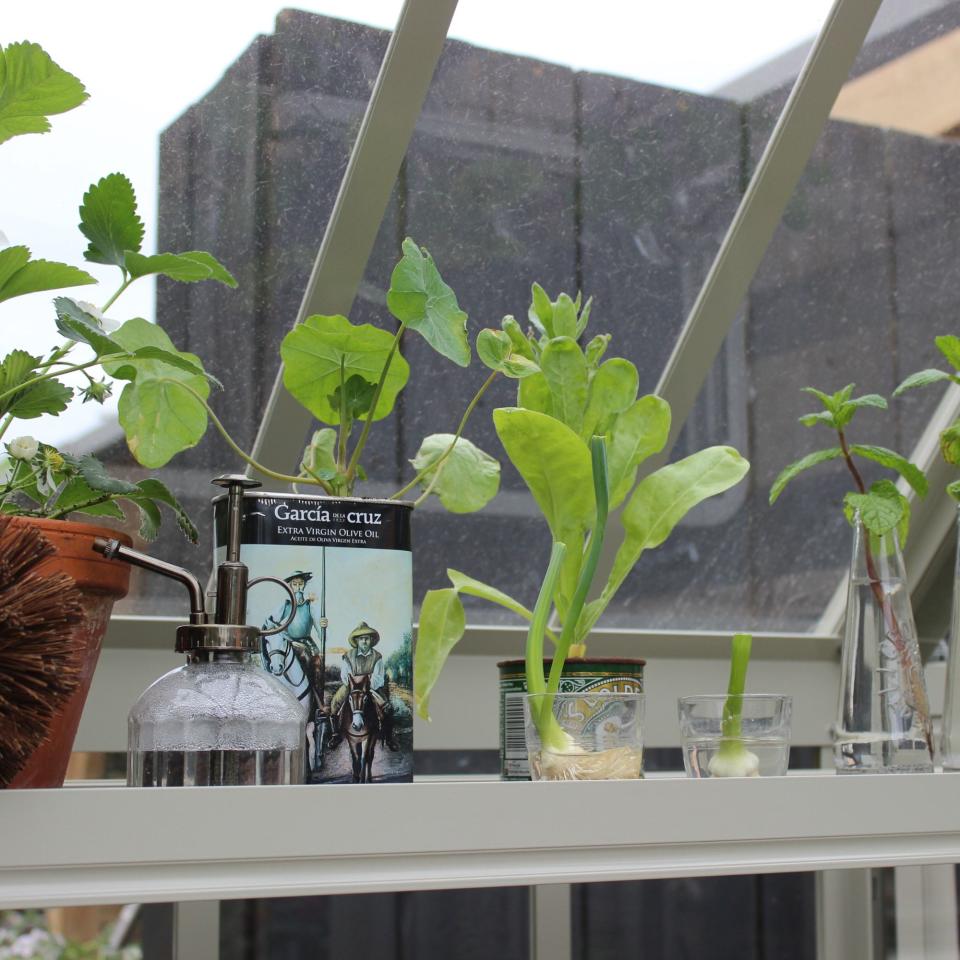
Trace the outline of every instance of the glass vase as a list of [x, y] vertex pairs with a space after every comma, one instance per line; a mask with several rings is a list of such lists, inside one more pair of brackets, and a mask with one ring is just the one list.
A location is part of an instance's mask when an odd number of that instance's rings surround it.
[[960, 508], [958, 508], [958, 539], [955, 562], [952, 606], [947, 664], [947, 673], [941, 747], [943, 770], [948, 771], [960, 771], [960, 703], [956, 702], [960, 699]]
[[855, 522], [843, 644], [838, 718], [834, 733], [834, 760], [839, 773], [863, 773], [929, 772], [933, 770], [932, 729], [921, 661], [901, 550], [895, 529], [881, 536], [869, 532], [857, 518]]

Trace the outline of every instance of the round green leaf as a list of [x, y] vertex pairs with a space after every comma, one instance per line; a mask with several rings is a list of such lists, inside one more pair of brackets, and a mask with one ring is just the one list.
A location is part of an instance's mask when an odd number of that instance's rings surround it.
[[[286, 389], [319, 420], [335, 426], [340, 423], [340, 411], [329, 401], [340, 385], [355, 374], [372, 383], [378, 382], [394, 341], [394, 335], [368, 324], [355, 325], [342, 315], [325, 316], [315, 315], [308, 318], [286, 335], [281, 345], [281, 355], [284, 365], [283, 378]], [[392, 360], [374, 414], [373, 420], [379, 420], [389, 415], [409, 376], [409, 366], [398, 350]]]
[[[453, 434], [435, 434], [426, 438], [411, 463], [418, 474], [427, 471], [421, 483], [425, 489], [429, 487], [438, 469], [439, 475], [432, 487], [432, 492], [438, 496], [446, 509], [453, 513], [469, 513], [482, 509], [498, 493], [500, 477], [500, 466], [497, 460], [485, 453], [464, 437], [457, 438], [455, 444]], [[446, 452], [454, 444], [446, 459], [434, 470], [429, 470]]]

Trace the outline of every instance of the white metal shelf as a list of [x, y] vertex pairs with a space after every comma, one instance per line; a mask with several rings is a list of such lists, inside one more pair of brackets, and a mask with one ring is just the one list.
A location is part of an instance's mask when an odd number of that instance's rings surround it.
[[126, 902], [175, 901], [599, 881], [960, 862], [960, 774], [844, 777], [816, 775], [746, 780], [691, 781], [679, 777], [630, 782], [576, 783], [429, 782], [371, 786], [133, 789], [110, 787], [40, 791], [5, 791], [0, 797], [0, 907]]

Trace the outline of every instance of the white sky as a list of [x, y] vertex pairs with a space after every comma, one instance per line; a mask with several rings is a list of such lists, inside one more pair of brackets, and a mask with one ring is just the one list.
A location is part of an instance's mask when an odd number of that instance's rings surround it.
[[[73, 295], [100, 304], [111, 293], [119, 272], [84, 264], [76, 212], [86, 186], [108, 173], [122, 170], [133, 182], [147, 229], [145, 252], [154, 252], [158, 133], [215, 84], [224, 70], [259, 33], [270, 33], [276, 12], [285, 5], [265, 0], [170, 0], [150, 6], [116, 0], [36, 0], [30, 6], [5, 4], [0, 25], [0, 44], [27, 39], [41, 44], [59, 64], [83, 80], [92, 98], [74, 112], [53, 118], [53, 132], [43, 136], [24, 136], [0, 145], [0, 184], [4, 185], [0, 228], [10, 244], [28, 244], [34, 256], [74, 263], [107, 280], [101, 287], [76, 288]], [[450, 35], [488, 48], [523, 54], [578, 68], [621, 75], [698, 92], [708, 92], [816, 34], [832, 0], [633, 0], [460, 0]], [[0, 356], [17, 347], [41, 353], [54, 344], [49, 293], [0, 303]], [[76, 405], [65, 415], [15, 425], [6, 439], [26, 432], [50, 443], [64, 443], [96, 427], [106, 411], [91, 404]], [[327, 0], [288, 5], [392, 29], [401, 8], [401, 0]], [[153, 319], [153, 284], [143, 279], [109, 313], [118, 321], [137, 315]]]

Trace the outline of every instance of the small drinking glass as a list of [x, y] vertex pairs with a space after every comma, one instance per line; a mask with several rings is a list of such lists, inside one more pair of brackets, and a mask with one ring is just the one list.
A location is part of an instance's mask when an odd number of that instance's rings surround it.
[[[642, 777], [645, 694], [637, 692], [580, 691], [572, 693], [542, 694], [527, 694], [524, 703], [526, 740], [532, 780], [580, 780], [635, 779]], [[541, 728], [545, 728], [545, 737], [541, 739]], [[540, 729], [534, 718], [540, 716]]]
[[737, 725], [728, 716], [725, 730], [724, 711], [728, 696], [720, 694], [683, 697], [678, 700], [678, 708], [685, 769], [689, 777], [698, 778], [766, 776], [785, 776], [788, 767], [791, 726], [792, 698], [784, 695], [745, 694], [738, 698], [740, 707], [739, 732], [730, 733]]

